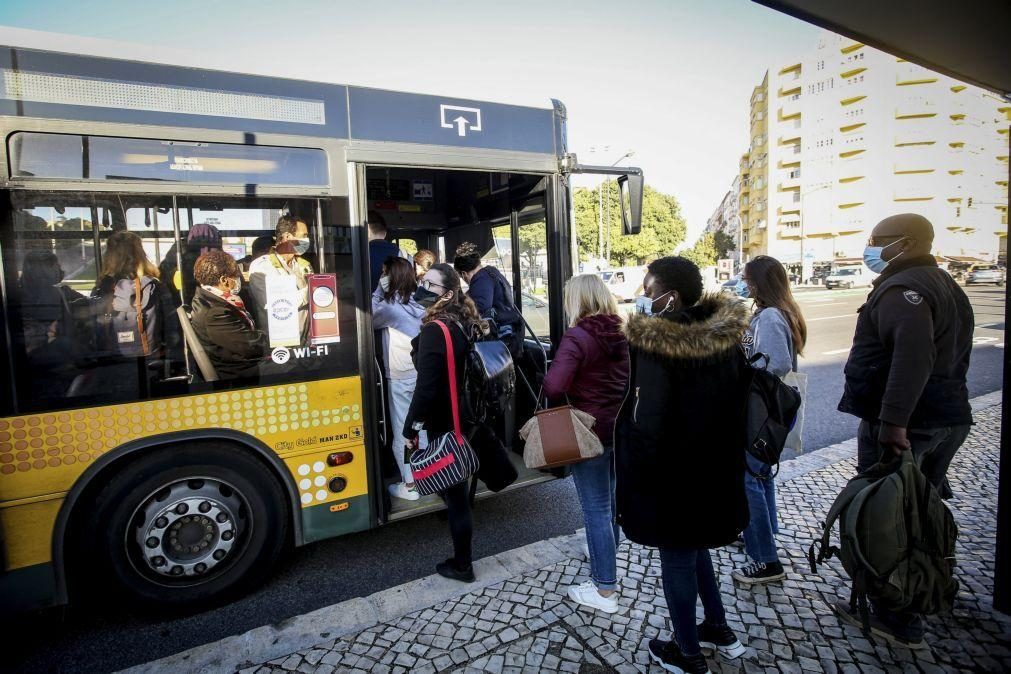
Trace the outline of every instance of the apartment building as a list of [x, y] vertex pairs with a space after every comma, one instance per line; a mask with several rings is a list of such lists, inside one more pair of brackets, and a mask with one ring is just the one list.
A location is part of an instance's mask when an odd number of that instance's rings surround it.
[[735, 249], [729, 254], [729, 258], [734, 260], [736, 268], [740, 259], [741, 244], [740, 239], [740, 219], [739, 210], [741, 177], [737, 176], [717, 208], [707, 221], [707, 225], [702, 234], [714, 234], [719, 232], [731, 237], [734, 241]]
[[793, 62], [770, 69], [752, 92], [750, 103], [751, 143], [739, 166], [739, 204], [745, 260], [762, 253], [777, 257], [794, 272], [810, 279], [813, 268], [845, 258], [860, 259], [870, 229], [883, 217], [902, 212], [920, 212], [934, 223], [936, 254], [950, 257], [995, 260], [1007, 250], [1008, 128], [1011, 117], [1011, 105], [982, 90], [826, 31], [813, 52]]

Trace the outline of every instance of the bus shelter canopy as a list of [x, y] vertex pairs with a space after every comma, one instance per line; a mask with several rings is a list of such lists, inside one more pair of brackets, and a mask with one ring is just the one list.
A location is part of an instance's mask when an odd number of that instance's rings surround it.
[[960, 3], [949, 0], [893, 0], [889, 2], [874, 0], [754, 0], [759, 3], [904, 58], [930, 69], [993, 91], [1007, 98], [1011, 95], [1011, 51], [1008, 47], [1007, 31], [1011, 21], [1011, 3], [1004, 1]]

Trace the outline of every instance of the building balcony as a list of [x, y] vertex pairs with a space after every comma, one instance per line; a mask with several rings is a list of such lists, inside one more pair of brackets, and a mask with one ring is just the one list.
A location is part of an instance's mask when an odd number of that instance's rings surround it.
[[779, 107], [777, 114], [777, 117], [780, 122], [785, 122], [794, 121], [799, 123], [801, 119], [801, 114], [799, 101], [788, 101]]

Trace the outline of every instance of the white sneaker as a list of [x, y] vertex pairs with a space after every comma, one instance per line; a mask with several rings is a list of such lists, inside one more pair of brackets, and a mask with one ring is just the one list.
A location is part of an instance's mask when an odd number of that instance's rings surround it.
[[567, 594], [570, 599], [579, 604], [607, 613], [615, 613], [619, 610], [618, 597], [617, 591], [606, 597], [600, 595], [595, 584], [591, 581], [587, 581], [581, 584], [569, 587]]
[[398, 498], [411, 501], [415, 501], [420, 499], [420, 495], [416, 489], [407, 487], [404, 482], [392, 484], [388, 488], [391, 496]]

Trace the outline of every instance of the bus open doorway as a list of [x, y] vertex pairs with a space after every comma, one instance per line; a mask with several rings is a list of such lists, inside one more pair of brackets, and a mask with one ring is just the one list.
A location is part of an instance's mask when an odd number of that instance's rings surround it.
[[[524, 350], [514, 363], [518, 377], [513, 400], [495, 428], [519, 477], [508, 490], [554, 478], [557, 473], [527, 469], [523, 464], [518, 430], [533, 414], [552, 345], [552, 324], [562, 325], [560, 290], [549, 283], [549, 266], [560, 263], [556, 251], [550, 249], [555, 221], [549, 214], [548, 193], [551, 188], [550, 177], [536, 174], [489, 172], [389, 166], [369, 166], [365, 168], [366, 208], [380, 215], [388, 230], [387, 238], [410, 256], [422, 248], [434, 252], [437, 262], [453, 264], [456, 248], [465, 242], [476, 245], [484, 265], [498, 267], [513, 289], [513, 300], [525, 320]], [[438, 496], [429, 496], [413, 502], [389, 496], [387, 487], [400, 479], [394, 456], [401, 431], [390, 426], [380, 460], [385, 510], [391, 521], [444, 508]], [[390, 419], [387, 387], [380, 387], [377, 402], [385, 411], [385, 419]], [[480, 499], [492, 493], [479, 481], [476, 496]]]

